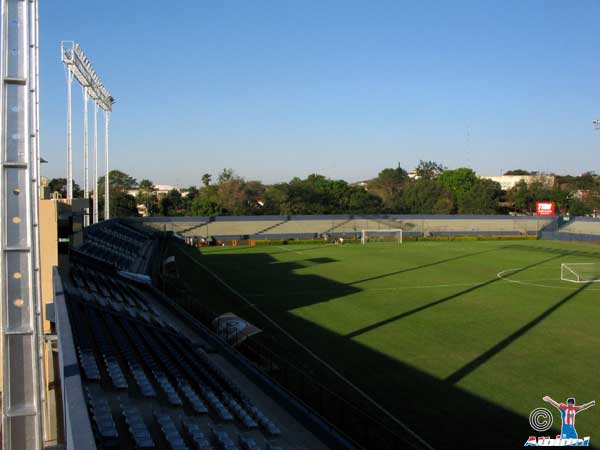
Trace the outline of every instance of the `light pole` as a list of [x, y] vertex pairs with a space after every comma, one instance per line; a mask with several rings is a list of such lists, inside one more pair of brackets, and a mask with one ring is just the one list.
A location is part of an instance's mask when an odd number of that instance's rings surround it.
[[71, 200], [73, 197], [73, 182], [72, 159], [72, 92], [73, 72], [67, 67], [67, 139], [67, 165], [68, 163], [67, 172], [67, 199]]
[[72, 200], [72, 188], [73, 184], [72, 171], [72, 152], [71, 97], [71, 88], [73, 77], [83, 87], [84, 101], [84, 198], [89, 198], [89, 179], [88, 146], [89, 137], [88, 130], [87, 104], [90, 97], [94, 104], [94, 190], [94, 201], [93, 210], [94, 222], [98, 221], [98, 191], [97, 176], [98, 172], [97, 143], [98, 136], [97, 123], [97, 112], [100, 107], [105, 113], [105, 132], [106, 174], [107, 182], [105, 194], [105, 219], [108, 218], [109, 193], [108, 188], [108, 123], [114, 100], [94, 70], [92, 64], [78, 44], [72, 41], [61, 41], [61, 59], [67, 70], [68, 96], [67, 130], [68, 176], [68, 198]]
[[109, 133], [110, 111], [105, 111], [105, 142], [104, 140], [105, 148], [105, 188], [104, 211], [104, 220], [108, 220], [110, 218], [109, 193]]
[[[83, 98], [84, 106], [83, 111], [84, 115], [83, 126], [83, 141], [84, 164], [84, 199], [89, 199], [89, 164], [88, 160], [89, 152], [88, 111], [89, 93], [87, 88], [83, 86]], [[84, 226], [89, 226], [90, 221], [89, 212], [89, 202], [84, 215]]]
[[93, 222], [94, 224], [98, 222], [98, 198], [99, 194], [98, 187], [98, 112], [99, 106], [96, 104], [94, 104], [94, 143], [93, 147], [94, 157], [94, 178], [93, 182], [94, 186], [93, 211]]

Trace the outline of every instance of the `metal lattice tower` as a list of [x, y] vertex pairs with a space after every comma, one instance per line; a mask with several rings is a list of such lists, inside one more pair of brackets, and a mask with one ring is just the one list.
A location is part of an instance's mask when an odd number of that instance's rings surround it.
[[39, 139], [38, 7], [38, 0], [1, 0], [0, 72], [2, 79], [0, 122], [1, 155], [0, 160], [0, 208], [2, 256], [0, 262], [2, 282], [1, 328], [2, 340], [2, 449], [7, 450], [39, 450], [42, 446], [42, 371], [41, 298], [40, 291], [38, 213], [39, 178]]

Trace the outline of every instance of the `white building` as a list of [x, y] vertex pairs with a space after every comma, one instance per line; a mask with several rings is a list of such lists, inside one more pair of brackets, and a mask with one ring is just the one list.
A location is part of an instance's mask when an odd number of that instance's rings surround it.
[[520, 182], [523, 181], [528, 184], [535, 182], [540, 182], [547, 187], [553, 187], [555, 182], [555, 176], [539, 175], [512, 175], [490, 176], [480, 176], [481, 179], [486, 179], [494, 181], [500, 184], [502, 190], [510, 190]]
[[[158, 197], [166, 195], [173, 190], [180, 192], [184, 198], [188, 193], [187, 191], [181, 192], [181, 190], [179, 187], [171, 185], [158, 184], [154, 186], [155, 190], [154, 191], [154, 195], [158, 196]], [[128, 190], [127, 193], [132, 196], [137, 197], [138, 193], [139, 193], [139, 189], [135, 189], [131, 190]]]

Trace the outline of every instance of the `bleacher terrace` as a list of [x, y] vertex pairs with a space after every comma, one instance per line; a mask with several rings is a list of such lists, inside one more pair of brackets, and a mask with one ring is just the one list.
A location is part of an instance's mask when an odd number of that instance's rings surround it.
[[515, 216], [441, 215], [317, 215], [311, 216], [301, 215], [293, 216], [236, 216], [212, 217], [160, 217], [128, 219], [129, 224], [140, 230], [172, 231], [182, 236], [211, 237], [224, 241], [250, 239], [306, 239], [319, 238], [325, 235], [337, 237], [355, 237], [364, 229], [380, 229], [401, 228], [406, 236], [424, 237], [433, 236], [483, 236], [487, 235], [506, 236], [534, 236], [555, 219], [550, 217]]
[[[71, 449], [86, 450], [105, 448], [125, 449], [218, 450], [236, 450], [356, 448], [317, 416], [309, 412], [221, 342], [204, 327], [187, 316], [143, 278], [129, 274], [142, 268], [154, 244], [151, 235], [116, 221], [108, 221], [88, 228], [83, 245], [71, 251], [68, 265], [61, 267], [55, 278], [56, 319], [61, 360], [61, 378], [64, 382], [64, 402], [67, 436]], [[86, 410], [88, 421], [80, 414]]]

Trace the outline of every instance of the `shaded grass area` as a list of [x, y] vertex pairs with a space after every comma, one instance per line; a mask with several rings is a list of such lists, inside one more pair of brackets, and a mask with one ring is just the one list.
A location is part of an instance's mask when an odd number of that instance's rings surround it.
[[[545, 405], [540, 398], [546, 394], [560, 400], [573, 395], [582, 403], [596, 398], [600, 382], [594, 374], [600, 373], [599, 344], [600, 286], [560, 283], [560, 262], [600, 262], [600, 249], [594, 246], [538, 241], [510, 242], [494, 241], [468, 242], [429, 242], [336, 246], [312, 245], [277, 246], [204, 249], [170, 248], [177, 255], [181, 283], [194, 294], [194, 299], [218, 312], [234, 311], [266, 330], [260, 338], [343, 394], [344, 384], [292, 344], [253, 309], [225, 291], [183, 252], [203, 263], [239, 291], [258, 308], [382, 404], [437, 448], [505, 448], [522, 445], [532, 432], [526, 418], [532, 409]], [[600, 410], [593, 408], [577, 417], [579, 435], [592, 435], [600, 423]], [[512, 284], [496, 276], [499, 272], [513, 268], [508, 277], [528, 284]]]

